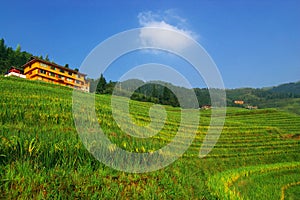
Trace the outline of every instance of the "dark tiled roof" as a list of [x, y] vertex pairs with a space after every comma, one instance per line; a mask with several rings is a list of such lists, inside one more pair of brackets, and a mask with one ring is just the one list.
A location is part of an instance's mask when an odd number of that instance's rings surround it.
[[35, 57], [31, 57], [31, 58], [27, 63], [22, 66], [22, 68], [26, 68], [25, 67], [30, 65], [34, 63], [35, 62], [40, 62], [48, 65], [53, 66], [57, 68], [61, 69], [77, 74], [85, 76], [88, 75], [83, 73], [78, 72], [75, 70], [61, 66], [55, 63], [43, 60], [39, 58]]

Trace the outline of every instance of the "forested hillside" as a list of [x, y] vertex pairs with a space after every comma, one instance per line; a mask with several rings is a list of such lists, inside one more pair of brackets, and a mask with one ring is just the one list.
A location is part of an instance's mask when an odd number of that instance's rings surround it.
[[[287, 108], [285, 109], [299, 113], [296, 108], [300, 107], [300, 91], [300, 82], [295, 83], [290, 83], [272, 87], [267, 89], [265, 88], [248, 88], [226, 89], [227, 106], [245, 107], [250, 105], [253, 106], [258, 106], [258, 108]], [[131, 95], [131, 99], [140, 101], [158, 103], [167, 105], [171, 105], [175, 107], [179, 106], [178, 100], [174, 92], [174, 91], [187, 97], [191, 95], [195, 92], [200, 107], [204, 105], [210, 105], [211, 102], [208, 88], [198, 88], [188, 89], [183, 87], [179, 87], [172, 84], [158, 81], [145, 82], [141, 80], [133, 79], [118, 83], [116, 90], [118, 95], [124, 96], [128, 96], [128, 91], [132, 91], [137, 85], [143, 85], [134, 90], [135, 92]], [[101, 94], [111, 94], [116, 86], [117, 82], [111, 82], [107, 83], [103, 75], [101, 75], [99, 83], [96, 87], [96, 80], [91, 80], [91, 92], [95, 92]], [[236, 100], [241, 100], [245, 102], [243, 105], [237, 105], [233, 102]], [[218, 89], [210, 89], [214, 91]]]
[[5, 74], [9, 68], [13, 66], [17, 67], [21, 67], [23, 65], [29, 60], [32, 55], [32, 54], [25, 51], [21, 51], [21, 47], [22, 46], [18, 45], [15, 50], [11, 47], [6, 46], [4, 39], [2, 38], [0, 41], [0, 74]]
[[290, 93], [292, 95], [300, 96], [300, 81], [299, 81], [295, 83], [289, 83], [280, 85], [276, 87], [273, 87], [270, 91], [274, 92], [283, 93]]

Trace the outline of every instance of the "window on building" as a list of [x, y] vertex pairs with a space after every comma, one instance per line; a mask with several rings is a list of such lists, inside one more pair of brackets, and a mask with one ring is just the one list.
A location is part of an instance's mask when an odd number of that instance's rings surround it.
[[68, 75], [72, 76], [72, 72], [68, 72]]
[[53, 66], [51, 66], [49, 67], [53, 70], [55, 70], [57, 69]]
[[62, 69], [60, 69], [60, 72], [62, 73], [66, 72]]
[[44, 70], [40, 69], [40, 73], [45, 74], [46, 74], [46, 70]]
[[43, 67], [48, 67], [48, 65], [43, 63], [41, 63], [39, 64]]
[[53, 77], [55, 77], [55, 73], [50, 72], [49, 75]]
[[78, 80], [76, 80], [76, 84], [80, 84], [81, 82]]

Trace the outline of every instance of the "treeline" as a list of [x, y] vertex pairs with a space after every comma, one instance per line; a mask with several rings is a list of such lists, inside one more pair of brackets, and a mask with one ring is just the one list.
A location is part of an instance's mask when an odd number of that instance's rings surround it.
[[112, 93], [117, 82], [113, 82], [111, 81], [107, 82], [102, 73], [100, 77], [100, 78], [95, 80], [95, 79], [88, 78], [88, 80], [90, 83], [90, 91], [91, 93], [104, 94], [112, 94]]
[[11, 47], [6, 46], [4, 39], [2, 38], [0, 41], [0, 74], [4, 74], [9, 70], [11, 66], [20, 67], [26, 63], [30, 58], [33, 55], [25, 51], [21, 51], [21, 47], [22, 46], [18, 45], [15, 50]]
[[[295, 98], [300, 98], [300, 93], [296, 90], [290, 90], [279, 89], [283, 86], [281, 85], [278, 86], [266, 89], [243, 88], [238, 89], [226, 90], [227, 98], [227, 104], [230, 106], [238, 106], [234, 104], [234, 100], [243, 100], [246, 104], [258, 106], [262, 108], [267, 107], [274, 107], [273, 103], [270, 103], [279, 100]], [[300, 85], [299, 81], [298, 83], [293, 83], [294, 86], [295, 84], [295, 88], [300, 86]]]
[[[133, 100], [148, 102], [150, 102], [167, 105], [171, 105], [176, 107], [179, 106], [179, 102], [173, 92], [166, 86], [156, 83], [149, 83], [145, 84], [143, 81], [134, 79], [126, 81], [120, 83], [111, 81], [107, 82], [102, 73], [100, 78], [96, 80], [92, 79], [89, 79], [90, 83], [90, 92], [94, 92], [98, 94], [111, 94], [114, 92], [115, 95], [124, 96], [128, 96]], [[137, 85], [141, 85], [142, 86], [135, 89]]]
[[[34, 55], [25, 51], [21, 51], [21, 46], [19, 45], [18, 44], [15, 50], [11, 47], [9, 47], [5, 44], [5, 40], [2, 38], [0, 41], [0, 75], [3, 74], [7, 73], [7, 72], [12, 66], [22, 70], [21, 67], [22, 66], [27, 62], [29, 61], [31, 57], [36, 57], [43, 60], [54, 63], [53, 61], [50, 61], [49, 57], [47, 54], [44, 58], [42, 55], [38, 56], [34, 56]], [[69, 64], [65, 64], [64, 67], [69, 68]], [[78, 71], [78, 67], [73, 70]]]
[[[115, 82], [109, 81], [108, 83], [101, 73], [100, 79], [94, 80], [90, 78], [91, 86], [91, 92], [95, 92], [99, 94], [112, 94], [113, 92], [117, 95], [130, 97], [133, 100], [169, 105], [176, 107], [180, 106], [183, 107], [190, 107], [194, 108], [201, 107], [205, 105], [211, 105], [210, 92], [219, 93], [218, 89], [197, 88], [189, 89], [172, 85], [173, 84], [158, 81], [146, 82], [137, 79], [133, 79], [122, 82]], [[295, 98], [300, 98], [300, 93], [298, 89], [300, 88], [300, 82], [296, 83], [289, 83], [266, 89], [243, 88], [235, 89], [226, 89], [226, 100], [227, 106], [235, 106], [244, 107], [248, 105], [257, 106], [260, 108], [270, 107], [274, 107], [274, 101]], [[198, 105], [189, 100], [190, 97], [195, 94], [198, 102]], [[233, 102], [236, 100], [241, 100], [246, 103], [243, 105], [237, 105]], [[180, 98], [185, 98], [186, 105], [179, 105]], [[222, 99], [217, 99], [214, 103], [215, 106], [221, 105]], [[293, 87], [286, 87], [291, 86]]]
[[297, 83], [288, 83], [280, 85], [276, 87], [274, 87], [270, 90], [273, 92], [282, 93], [286, 93], [290, 95], [290, 96], [297, 95], [299, 96], [300, 94], [300, 82], [295, 82]]
[[[200, 107], [204, 105], [210, 105], [211, 103], [209, 94], [209, 90], [206, 88], [201, 89], [199, 88], [193, 89], [189, 89], [182, 87], [175, 86], [170, 83], [159, 81], [144, 82], [144, 81], [136, 79], [132, 79], [121, 82], [113, 82], [111, 81], [107, 82], [102, 73], [98, 80], [89, 79], [90, 83], [90, 92], [94, 92], [98, 94], [112, 94], [120, 96], [124, 96], [128, 97], [133, 100], [157, 103], [157, 104], [170, 105], [174, 107], [178, 107], [180, 106], [186, 108], [196, 108]], [[196, 103], [190, 98], [192, 95], [196, 95]]]

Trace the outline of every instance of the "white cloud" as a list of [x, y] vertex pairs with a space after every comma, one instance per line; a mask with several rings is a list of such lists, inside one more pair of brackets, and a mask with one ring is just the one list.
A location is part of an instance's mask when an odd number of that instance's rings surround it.
[[[158, 46], [170, 50], [176, 51], [180, 51], [186, 48], [190, 45], [190, 41], [187, 37], [192, 38], [196, 40], [198, 36], [190, 30], [185, 27], [187, 27], [186, 20], [177, 15], [174, 10], [167, 10], [167, 11], [156, 13], [150, 11], [144, 12], [139, 13], [138, 17], [139, 23], [142, 28], [139, 35], [141, 44], [144, 46]], [[174, 31], [182, 34], [188, 37], [179, 36], [181, 35], [172, 32]], [[160, 30], [154, 29], [147, 29], [150, 28], [160, 28]]]

